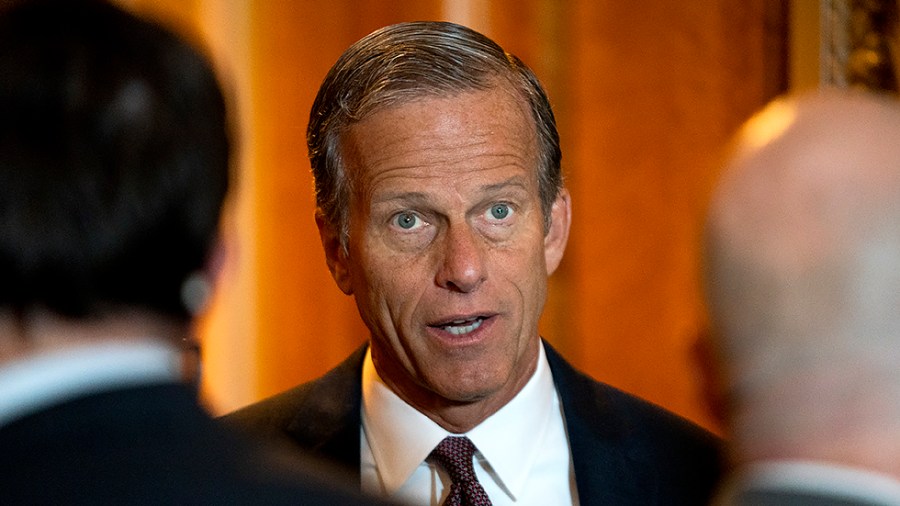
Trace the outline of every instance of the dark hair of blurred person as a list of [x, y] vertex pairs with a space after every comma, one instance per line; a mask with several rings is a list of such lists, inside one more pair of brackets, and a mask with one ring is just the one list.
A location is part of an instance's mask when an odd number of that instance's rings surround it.
[[216, 236], [220, 210], [229, 184], [229, 132], [224, 101], [210, 66], [200, 54], [156, 25], [138, 21], [100, 2], [29, 2], [5, 15], [0, 24], [0, 233], [0, 305], [26, 317], [34, 310], [44, 310], [68, 317], [99, 317], [142, 308], [183, 324], [191, 316], [181, 297], [181, 285], [194, 273], [202, 270]]

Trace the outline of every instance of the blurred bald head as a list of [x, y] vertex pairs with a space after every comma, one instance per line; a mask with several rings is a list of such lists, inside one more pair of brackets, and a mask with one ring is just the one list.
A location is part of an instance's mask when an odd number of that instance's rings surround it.
[[777, 458], [823, 459], [900, 474], [900, 356], [900, 103], [869, 95], [826, 92], [815, 95], [776, 101], [747, 123], [735, 140], [733, 152], [711, 206], [707, 231], [707, 292], [724, 368], [725, 392], [732, 409], [730, 423], [737, 461]]

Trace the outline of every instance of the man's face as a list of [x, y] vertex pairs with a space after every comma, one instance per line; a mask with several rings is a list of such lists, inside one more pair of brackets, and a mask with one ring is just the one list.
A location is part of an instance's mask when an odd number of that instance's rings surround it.
[[501, 89], [491, 89], [417, 101], [383, 109], [351, 127], [344, 137], [344, 162], [353, 187], [347, 255], [323, 234], [329, 265], [342, 291], [354, 295], [360, 312], [371, 333], [371, 352], [378, 373], [395, 392], [422, 411], [436, 405], [481, 403], [494, 412], [516, 394], [534, 371], [539, 344], [538, 321], [546, 298], [547, 278], [562, 258], [568, 231], [569, 196], [564, 190], [553, 206], [552, 225], [546, 235], [537, 182], [538, 153], [535, 124], [523, 102]]

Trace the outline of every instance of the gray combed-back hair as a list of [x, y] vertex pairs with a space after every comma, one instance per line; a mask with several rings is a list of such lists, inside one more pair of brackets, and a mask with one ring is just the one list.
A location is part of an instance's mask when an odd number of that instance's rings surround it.
[[340, 230], [341, 245], [345, 246], [349, 231], [348, 215], [351, 181], [346, 175], [341, 156], [341, 137], [348, 127], [383, 108], [430, 96], [444, 96], [462, 92], [484, 90], [508, 84], [529, 106], [536, 125], [539, 153], [538, 181], [545, 225], [549, 225], [551, 207], [562, 185], [561, 153], [555, 119], [547, 95], [533, 72], [516, 57], [485, 36], [471, 29], [454, 23], [428, 21], [395, 24], [375, 31], [354, 44], [344, 52], [325, 77], [311, 110], [307, 136], [309, 155], [314, 176], [317, 205], [328, 223]]

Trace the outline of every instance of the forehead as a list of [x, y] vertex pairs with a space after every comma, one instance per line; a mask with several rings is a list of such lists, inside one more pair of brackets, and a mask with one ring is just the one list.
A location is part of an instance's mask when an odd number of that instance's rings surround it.
[[342, 138], [342, 154], [348, 174], [353, 182], [368, 188], [389, 179], [404, 178], [457, 177], [467, 173], [482, 173], [487, 170], [519, 169], [536, 179], [538, 164], [538, 148], [537, 129], [525, 100], [505, 88], [492, 88], [487, 90], [469, 91], [438, 97], [425, 97], [380, 109], [349, 127]]

